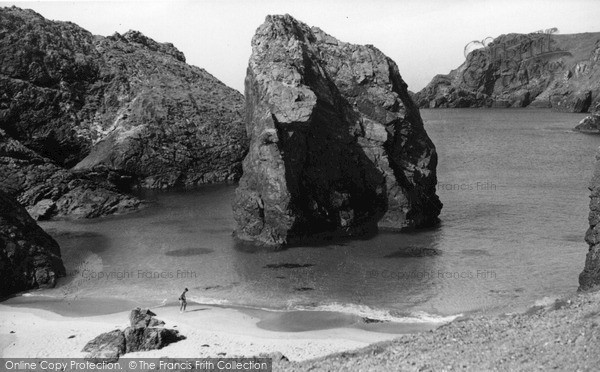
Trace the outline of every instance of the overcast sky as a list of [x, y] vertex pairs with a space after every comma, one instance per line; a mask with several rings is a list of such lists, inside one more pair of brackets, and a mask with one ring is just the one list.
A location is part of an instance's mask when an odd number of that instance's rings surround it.
[[421, 0], [308, 0], [278, 0], [114, 1], [42, 1], [16, 2], [0, 1], [1, 6], [13, 5], [33, 9], [48, 19], [74, 22], [95, 34], [107, 36], [116, 32], [123, 33], [133, 28], [160, 42], [171, 42], [186, 55], [188, 63], [202, 67], [228, 85], [242, 92], [246, 66], [251, 51], [250, 42], [257, 27], [263, 22], [266, 15], [287, 13], [312, 26], [318, 26], [328, 33], [343, 41], [375, 45], [397, 63], [403, 77], [412, 91], [418, 91], [428, 83], [435, 74], [448, 72], [464, 61], [463, 48], [470, 41], [512, 32], [524, 33], [555, 27], [563, 34], [600, 31], [600, 0], [557, 1], [553, 0]]

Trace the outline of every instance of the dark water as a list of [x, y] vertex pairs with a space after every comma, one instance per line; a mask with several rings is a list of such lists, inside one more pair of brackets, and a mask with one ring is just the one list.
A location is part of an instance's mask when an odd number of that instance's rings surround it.
[[[58, 288], [36, 293], [56, 297], [125, 298], [150, 304], [175, 301], [184, 287], [190, 288], [188, 297], [198, 302], [238, 305], [273, 309], [339, 311], [381, 319], [404, 320], [437, 320], [441, 317], [471, 311], [508, 311], [520, 309], [543, 297], [563, 295], [575, 291], [587, 248], [583, 240], [587, 222], [588, 191], [587, 186], [600, 138], [570, 131], [584, 115], [561, 114], [543, 110], [461, 110], [422, 110], [427, 130], [439, 151], [439, 195], [444, 204], [440, 228], [414, 233], [382, 233], [369, 240], [359, 240], [331, 246], [294, 248], [274, 253], [251, 253], [235, 249], [231, 233], [234, 227], [230, 205], [234, 190], [232, 186], [207, 187], [196, 192], [157, 194], [150, 209], [134, 215], [83, 222], [49, 222], [42, 225], [59, 241], [70, 277], [61, 280]], [[419, 251], [427, 253], [426, 257], [409, 257]]]

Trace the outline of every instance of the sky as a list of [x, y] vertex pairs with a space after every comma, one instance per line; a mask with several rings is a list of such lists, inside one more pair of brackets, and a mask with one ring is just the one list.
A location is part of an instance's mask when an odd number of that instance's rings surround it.
[[560, 34], [600, 31], [600, 0], [420, 0], [253, 0], [89, 1], [41, 1], [13, 2], [0, 0], [0, 6], [16, 6], [35, 10], [47, 19], [73, 22], [95, 34], [104, 36], [136, 30], [160, 42], [171, 42], [186, 55], [187, 63], [204, 68], [226, 84], [242, 92], [248, 59], [251, 52], [250, 39], [268, 14], [289, 14], [311, 26], [316, 26], [340, 40], [358, 44], [373, 44], [396, 62], [403, 77], [412, 91], [420, 91], [436, 74], [446, 73], [460, 65], [465, 59], [463, 49], [469, 42], [512, 32], [525, 33], [556, 27]]

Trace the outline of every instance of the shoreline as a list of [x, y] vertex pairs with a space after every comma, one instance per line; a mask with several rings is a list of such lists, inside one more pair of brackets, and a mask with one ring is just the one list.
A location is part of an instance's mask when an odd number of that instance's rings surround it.
[[280, 361], [274, 365], [274, 370], [289, 371], [378, 370], [427, 371], [450, 370], [477, 371], [507, 370], [513, 371], [550, 370], [595, 371], [600, 361], [600, 292], [578, 293], [555, 300], [539, 301], [525, 312], [490, 316], [483, 315], [467, 316], [441, 326], [433, 331], [402, 336], [390, 341], [379, 342], [358, 350], [333, 354], [307, 361]]
[[[159, 357], [166, 356], [174, 358], [236, 356], [257, 356], [263, 354], [280, 353], [292, 361], [303, 361], [364, 347], [374, 343], [393, 339], [403, 334], [425, 331], [436, 328], [440, 324], [426, 323], [419, 324], [365, 321], [361, 316], [325, 311], [271, 311], [256, 309], [244, 309], [214, 305], [197, 304], [190, 302], [186, 312], [180, 314], [178, 304], [172, 303], [151, 307], [157, 318], [166, 322], [165, 327], [176, 329], [187, 339], [169, 345], [163, 349], [127, 354], [123, 357]], [[136, 307], [132, 301], [113, 299], [84, 299], [68, 300], [26, 296], [18, 298], [25, 301], [14, 303], [0, 303], [0, 356], [7, 357], [83, 357], [87, 354], [80, 351], [86, 343], [102, 333], [125, 328], [128, 324], [129, 312]]]
[[[328, 313], [307, 311], [270, 312], [261, 310], [237, 309], [213, 305], [189, 304], [186, 313], [179, 313], [176, 303], [152, 308], [158, 319], [165, 321], [165, 327], [176, 329], [187, 338], [162, 349], [124, 354], [126, 358], [146, 358], [235, 357], [274, 356], [274, 370], [294, 371], [315, 370], [380, 370], [399, 369], [412, 371], [431, 370], [529, 370], [541, 367], [576, 370], [593, 370], [600, 362], [600, 292], [587, 293], [576, 293], [564, 298], [545, 297], [535, 302], [525, 312], [498, 314], [468, 314], [443, 325], [402, 333], [386, 333], [376, 327], [385, 327], [385, 323], [365, 324], [366, 330], [356, 325], [356, 318], [346, 317], [336, 318], [333, 312]], [[22, 306], [14, 307], [0, 303], [0, 353], [2, 357], [83, 357], [87, 354], [80, 351], [87, 342], [102, 333], [127, 327], [129, 311], [121, 311], [110, 314], [78, 317], [60, 315], [51, 311]], [[312, 323], [323, 321], [328, 315], [333, 319], [326, 328], [300, 331], [293, 331], [293, 324]]]

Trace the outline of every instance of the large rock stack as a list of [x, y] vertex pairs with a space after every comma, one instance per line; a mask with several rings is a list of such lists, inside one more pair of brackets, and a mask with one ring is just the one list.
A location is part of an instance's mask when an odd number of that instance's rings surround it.
[[241, 239], [276, 247], [324, 234], [357, 235], [381, 227], [396, 229], [425, 226], [435, 223], [442, 206], [435, 192], [437, 156], [434, 145], [426, 134], [418, 109], [411, 99], [395, 63], [373, 46], [362, 46], [341, 42], [317, 28], [311, 28], [289, 16], [268, 16], [252, 40], [252, 50], [245, 85], [246, 107], [246, 129], [251, 142], [249, 152], [243, 163], [243, 173], [233, 206], [238, 228], [236, 234]]

